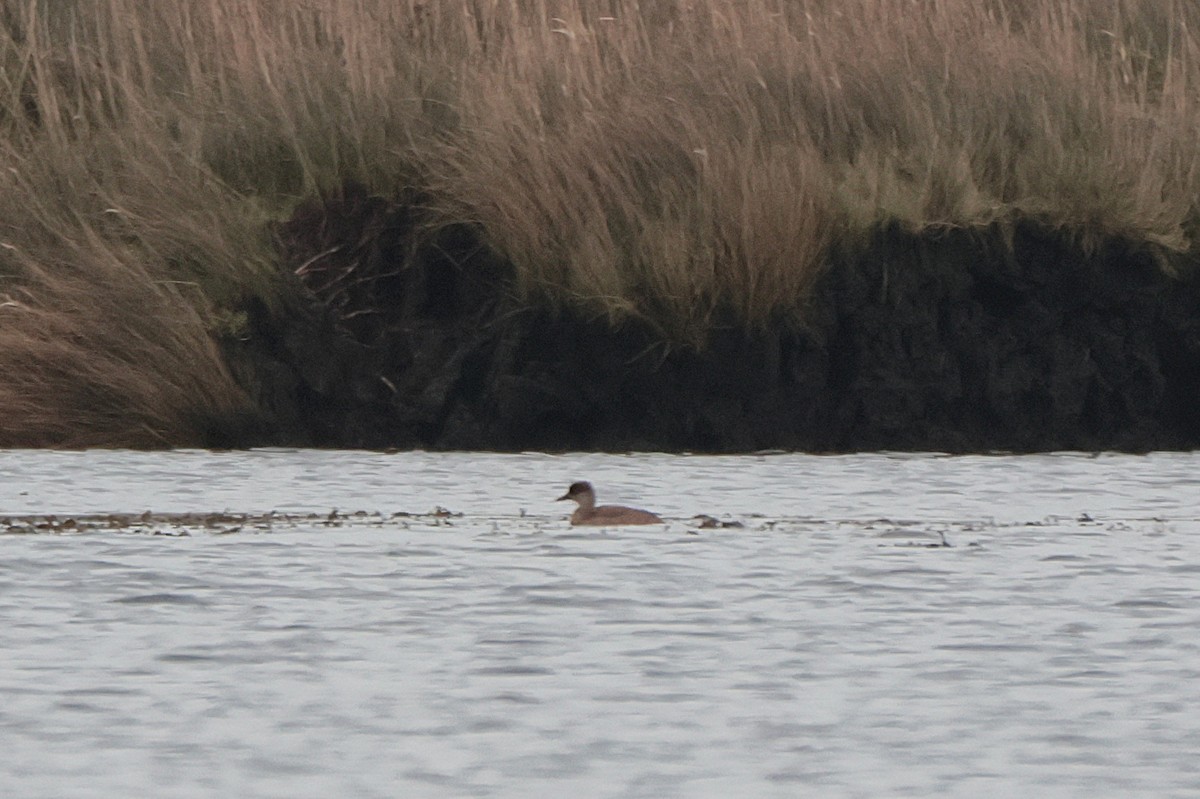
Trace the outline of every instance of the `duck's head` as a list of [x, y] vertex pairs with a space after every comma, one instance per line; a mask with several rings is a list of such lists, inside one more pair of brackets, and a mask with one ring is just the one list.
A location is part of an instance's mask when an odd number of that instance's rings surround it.
[[559, 497], [556, 501], [569, 500], [573, 500], [579, 502], [582, 497], [595, 494], [592, 485], [586, 481], [579, 481], [571, 484], [567, 491], [563, 496]]

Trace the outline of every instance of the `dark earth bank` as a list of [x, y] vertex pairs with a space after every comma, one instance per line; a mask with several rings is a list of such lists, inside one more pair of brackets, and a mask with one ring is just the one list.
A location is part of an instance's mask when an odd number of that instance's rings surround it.
[[781, 322], [759, 332], [731, 327], [713, 332], [702, 349], [666, 345], [650, 326], [630, 321], [617, 328], [570, 310], [555, 311], [515, 299], [507, 266], [490, 255], [470, 227], [427, 228], [418, 195], [391, 202], [351, 188], [335, 199], [303, 207], [277, 233], [293, 295], [277, 302], [249, 301], [247, 334], [225, 344], [233, 370], [275, 426], [245, 443], [371, 448], [743, 452], [770, 449], [818, 451], [890, 450], [991, 451], [1194, 449], [1200, 442], [1200, 293], [1195, 277], [1168, 277], [1149, 253], [1115, 240], [1088, 253], [1062, 234], [1029, 224], [983, 230], [949, 230], [918, 235], [888, 229], [859, 251], [832, 257], [800, 326]]

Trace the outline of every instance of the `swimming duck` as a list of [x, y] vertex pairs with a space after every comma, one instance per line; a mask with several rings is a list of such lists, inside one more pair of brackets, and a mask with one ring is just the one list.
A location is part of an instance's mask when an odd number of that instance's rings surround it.
[[572, 484], [564, 495], [555, 501], [574, 500], [580, 506], [575, 510], [570, 519], [572, 525], [606, 526], [660, 524], [664, 521], [653, 513], [643, 510], [621, 506], [608, 505], [596, 507], [595, 490], [589, 482], [581, 481]]

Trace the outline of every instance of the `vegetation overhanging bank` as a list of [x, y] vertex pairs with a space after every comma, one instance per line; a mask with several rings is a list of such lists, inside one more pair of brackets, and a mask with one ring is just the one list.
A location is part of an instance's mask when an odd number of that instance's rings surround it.
[[1088, 2], [1017, 0], [662, 2], [634, 13], [623, 3], [351, 1], [299, 5], [271, 0], [82, 3], [0, 4], [0, 158], [0, 446], [147, 446], [297, 443], [380, 446], [734, 449], [1194, 447], [1199, 437], [1193, 412], [1199, 315], [1194, 278], [1200, 173], [1200, 8], [1167, 0]]

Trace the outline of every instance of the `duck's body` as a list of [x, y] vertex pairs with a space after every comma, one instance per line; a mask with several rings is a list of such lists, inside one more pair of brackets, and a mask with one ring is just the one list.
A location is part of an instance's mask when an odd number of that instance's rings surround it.
[[623, 506], [610, 505], [596, 506], [596, 499], [594, 490], [590, 483], [581, 481], [572, 484], [566, 493], [557, 500], [573, 500], [579, 505], [570, 518], [571, 525], [608, 526], [662, 524], [663, 520], [652, 512]]

